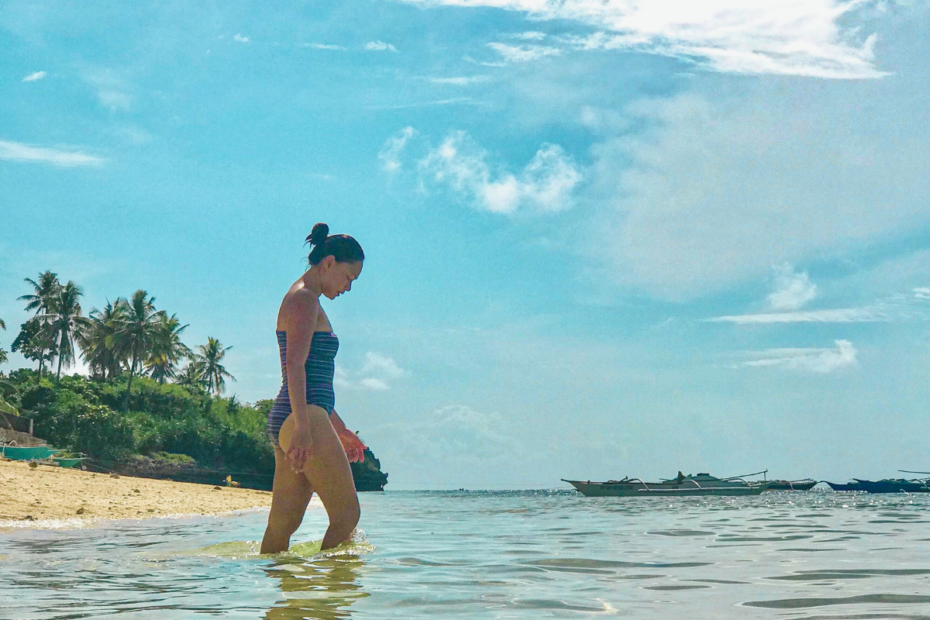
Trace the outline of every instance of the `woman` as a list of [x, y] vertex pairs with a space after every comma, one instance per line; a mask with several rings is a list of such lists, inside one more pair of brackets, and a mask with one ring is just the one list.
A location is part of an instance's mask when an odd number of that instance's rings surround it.
[[334, 410], [333, 379], [338, 341], [318, 299], [322, 295], [332, 300], [350, 290], [353, 281], [359, 278], [365, 255], [356, 240], [346, 235], [328, 235], [328, 225], [317, 223], [307, 241], [313, 245], [309, 257], [310, 268], [289, 289], [281, 305], [277, 320], [277, 334], [282, 365], [283, 385], [268, 418], [268, 434], [275, 447], [275, 470], [272, 505], [267, 528], [261, 546], [261, 553], [278, 553], [287, 549], [291, 535], [298, 529], [312, 494], [318, 494], [328, 514], [330, 523], [322, 542], [322, 550], [338, 546], [349, 538], [359, 520], [359, 506], [349, 461], [363, 460], [364, 444], [346, 428]]

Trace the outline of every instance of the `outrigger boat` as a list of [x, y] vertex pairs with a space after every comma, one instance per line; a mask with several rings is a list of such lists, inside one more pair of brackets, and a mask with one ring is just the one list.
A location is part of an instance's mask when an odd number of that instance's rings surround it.
[[626, 477], [621, 480], [609, 480], [605, 482], [581, 481], [561, 479], [570, 484], [587, 497], [651, 497], [674, 496], [740, 496], [761, 494], [767, 488], [765, 481], [745, 481], [744, 477], [765, 474], [768, 470], [758, 473], [721, 479], [706, 473], [685, 476], [680, 472], [676, 478], [659, 482], [645, 482], [640, 479]]
[[790, 481], [784, 480], [775, 480], [767, 482], [766, 486], [766, 490], [804, 491], [809, 491], [819, 482], [812, 479], [805, 479], [803, 480]]
[[[826, 482], [835, 491], [862, 491], [874, 494], [903, 493], [930, 493], [930, 478], [916, 479], [886, 479], [875, 481], [853, 478], [853, 482], [845, 485]], [[900, 470], [904, 473], [921, 474], [928, 475], [928, 472], [919, 472]]]

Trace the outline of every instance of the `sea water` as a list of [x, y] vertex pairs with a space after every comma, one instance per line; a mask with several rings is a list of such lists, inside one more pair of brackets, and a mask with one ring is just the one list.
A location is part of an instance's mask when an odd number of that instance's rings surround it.
[[255, 512], [223, 517], [113, 522], [74, 530], [8, 530], [0, 533], [0, 619], [147, 618], [512, 618], [516, 619], [607, 617], [696, 620], [706, 618], [930, 618], [930, 497], [923, 495], [868, 495], [824, 492], [778, 492], [743, 498], [586, 498], [566, 490], [530, 492], [392, 492], [361, 495], [362, 521], [355, 541], [333, 554], [318, 554], [326, 519], [322, 507], [312, 505], [289, 553], [273, 557], [259, 556], [253, 543], [261, 537], [267, 513]]

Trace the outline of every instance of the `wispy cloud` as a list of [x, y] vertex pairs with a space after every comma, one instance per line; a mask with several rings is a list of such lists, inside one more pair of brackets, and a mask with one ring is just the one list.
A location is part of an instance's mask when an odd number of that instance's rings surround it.
[[857, 12], [869, 9], [873, 3], [860, 0], [807, 0], [803, 1], [763, 0], [752, 2], [741, 0], [655, 0], [648, 2], [633, 0], [567, 0], [560, 2], [545, 0], [401, 0], [406, 2], [427, 5], [450, 5], [464, 7], [492, 7], [523, 12], [537, 20], [571, 20], [589, 25], [601, 31], [577, 45], [587, 49], [629, 49], [686, 59], [720, 72], [748, 74], [778, 74], [840, 79], [878, 78], [885, 74], [874, 67], [875, 34], [866, 34], [855, 22]]
[[362, 368], [358, 371], [353, 373], [337, 365], [334, 377], [334, 385], [339, 388], [346, 389], [355, 389], [381, 391], [390, 389], [390, 383], [404, 376], [407, 372], [400, 367], [394, 359], [389, 356], [376, 352], [367, 352]]
[[39, 71], [28, 75], [23, 78], [21, 82], [32, 82], [40, 80], [46, 77], [46, 71]]
[[444, 185], [469, 198], [476, 208], [500, 214], [511, 214], [525, 206], [539, 212], [558, 212], [572, 208], [573, 190], [583, 177], [581, 171], [559, 145], [544, 144], [518, 176], [508, 172], [493, 174], [487, 160], [489, 155], [465, 131], [456, 131], [449, 134], [440, 146], [431, 150], [419, 163], [420, 171], [436, 184]]
[[488, 81], [488, 76], [482, 75], [476, 75], [478, 76], [458, 77], [436, 77], [426, 78], [432, 83], [446, 85], [465, 86], [477, 83]]
[[402, 163], [400, 159], [400, 155], [406, 146], [409, 140], [416, 134], [416, 130], [412, 127], [408, 126], [391, 136], [384, 144], [378, 155], [379, 160], [382, 162], [382, 168], [386, 171], [393, 174], [399, 171], [402, 167]]
[[488, 43], [488, 47], [499, 53], [506, 62], [511, 63], [522, 63], [537, 60], [549, 56], [557, 56], [562, 53], [559, 48], [539, 45], [527, 45], [517, 46], [496, 42]]
[[345, 51], [347, 48], [343, 46], [332, 44], [308, 43], [304, 43], [299, 45], [302, 47], [307, 47], [313, 49], [321, 50], [338, 51]]
[[843, 308], [808, 311], [767, 313], [735, 315], [715, 317], [707, 320], [709, 322], [722, 322], [742, 325], [755, 324], [802, 323], [851, 323], [874, 322], [890, 322], [891, 317], [875, 308]]
[[781, 348], [749, 353], [754, 359], [740, 363], [739, 367], [778, 368], [823, 374], [832, 372], [855, 365], [857, 361], [857, 350], [849, 340], [835, 340], [835, 348]]
[[914, 298], [921, 300], [930, 300], [930, 287], [919, 287], [913, 289], [912, 293], [913, 293]]
[[546, 36], [546, 34], [541, 32], [535, 31], [529, 31], [518, 34], [515, 38], [522, 40], [531, 40], [536, 41], [543, 40]]
[[769, 304], [774, 310], [785, 311], [791, 311], [798, 310], [816, 297], [818, 292], [817, 286], [811, 282], [807, 272], [796, 273], [790, 264], [785, 263], [775, 267], [775, 288], [767, 297]]
[[70, 151], [34, 146], [16, 142], [0, 141], [0, 160], [39, 163], [62, 167], [99, 166], [106, 160], [77, 151]]
[[401, 104], [385, 105], [368, 106], [367, 109], [374, 110], [393, 110], [456, 105], [471, 105], [476, 106], [485, 105], [471, 97], [455, 97], [450, 98]]
[[99, 101], [113, 112], [129, 110], [132, 100], [131, 96], [127, 93], [127, 84], [110, 69], [86, 71], [83, 77], [84, 81], [96, 89]]
[[365, 44], [364, 49], [370, 51], [385, 51], [396, 52], [398, 51], [392, 44], [386, 43], [379, 40], [375, 41], [372, 41]]
[[247, 36], [242, 35], [238, 33], [234, 35], [233, 40], [240, 43], [249, 43], [251, 39]]

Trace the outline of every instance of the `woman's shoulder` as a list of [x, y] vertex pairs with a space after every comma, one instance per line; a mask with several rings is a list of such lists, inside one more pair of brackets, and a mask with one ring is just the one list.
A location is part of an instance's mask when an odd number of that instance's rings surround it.
[[280, 315], [282, 318], [303, 320], [315, 317], [320, 310], [319, 298], [311, 291], [302, 287], [300, 288], [292, 288], [285, 296], [281, 305]]

